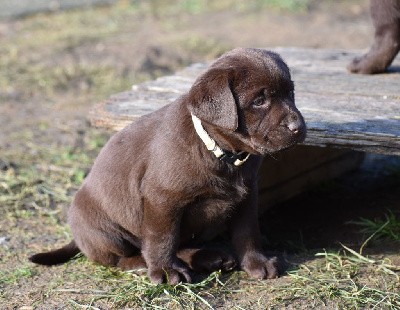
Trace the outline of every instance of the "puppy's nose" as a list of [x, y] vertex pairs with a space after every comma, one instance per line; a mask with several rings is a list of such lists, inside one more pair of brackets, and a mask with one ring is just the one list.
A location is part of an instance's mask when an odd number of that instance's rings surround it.
[[286, 126], [294, 135], [300, 135], [304, 130], [305, 125], [302, 117], [295, 113], [292, 113], [287, 116], [285, 124]]
[[298, 134], [300, 130], [301, 125], [300, 123], [295, 121], [296, 122], [291, 122], [287, 125], [288, 129], [294, 133], [294, 134]]
[[292, 137], [296, 139], [297, 142], [301, 142], [305, 139], [306, 131], [306, 125], [305, 125], [303, 117], [298, 113], [292, 112], [287, 115], [282, 121], [280, 125], [286, 127], [291, 133]]

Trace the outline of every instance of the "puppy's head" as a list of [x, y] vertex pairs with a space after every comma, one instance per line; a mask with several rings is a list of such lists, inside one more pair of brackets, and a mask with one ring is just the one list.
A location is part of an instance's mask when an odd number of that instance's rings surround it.
[[240, 48], [229, 52], [220, 57], [203, 75], [198, 78], [189, 92], [189, 109], [195, 115], [232, 143], [235, 151], [244, 151], [254, 154], [262, 154], [272, 153], [284, 149], [304, 140], [306, 132], [306, 127], [302, 116], [295, 106], [294, 93], [294, 85], [291, 79], [289, 69], [280, 56], [274, 53], [259, 49]]

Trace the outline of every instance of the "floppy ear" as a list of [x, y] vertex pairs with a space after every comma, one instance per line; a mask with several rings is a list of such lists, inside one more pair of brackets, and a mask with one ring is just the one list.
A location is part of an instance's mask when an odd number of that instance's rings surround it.
[[234, 132], [238, 126], [238, 118], [236, 102], [230, 86], [230, 81], [233, 77], [233, 69], [228, 69], [214, 68], [207, 71], [201, 76], [196, 81], [189, 92], [189, 111], [202, 120], [209, 123]]

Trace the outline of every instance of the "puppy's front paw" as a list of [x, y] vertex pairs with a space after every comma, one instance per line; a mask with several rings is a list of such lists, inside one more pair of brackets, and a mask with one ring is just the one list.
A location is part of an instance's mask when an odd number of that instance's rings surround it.
[[149, 267], [148, 272], [149, 278], [150, 276], [151, 281], [157, 284], [168, 283], [172, 285], [176, 285], [180, 282], [184, 282], [191, 283], [192, 281], [192, 277], [190, 272], [188, 268], [184, 264], [177, 260], [169, 266], [165, 266]]
[[258, 252], [253, 252], [247, 254], [242, 261], [241, 265], [243, 270], [247, 272], [251, 276], [258, 279], [271, 279], [279, 277], [279, 266], [277, 257], [267, 258], [262, 253]]

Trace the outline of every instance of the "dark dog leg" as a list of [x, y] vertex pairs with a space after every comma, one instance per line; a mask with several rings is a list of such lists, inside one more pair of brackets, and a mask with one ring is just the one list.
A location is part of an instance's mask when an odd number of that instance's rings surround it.
[[348, 69], [351, 73], [371, 74], [384, 72], [396, 56], [400, 49], [400, 0], [370, 0], [370, 8], [372, 20], [375, 30], [374, 41], [368, 53], [360, 57], [356, 58], [349, 64]]
[[165, 207], [148, 203], [144, 209], [143, 227], [142, 254], [148, 268], [148, 274], [152, 282], [159, 284], [167, 282], [172, 285], [177, 284], [182, 281], [188, 282], [192, 282], [191, 272], [187, 265], [176, 256], [179, 244], [179, 234], [181, 215], [176, 212], [166, 212], [171, 210]]
[[231, 228], [232, 242], [239, 260], [240, 267], [251, 276], [258, 279], [268, 279], [277, 278], [279, 275], [278, 259], [276, 257], [268, 258], [262, 253], [261, 240], [260, 242], [261, 236], [258, 223], [258, 214], [257, 201], [258, 191], [257, 180], [251, 187], [251, 194], [240, 207], [235, 215], [232, 219]]

